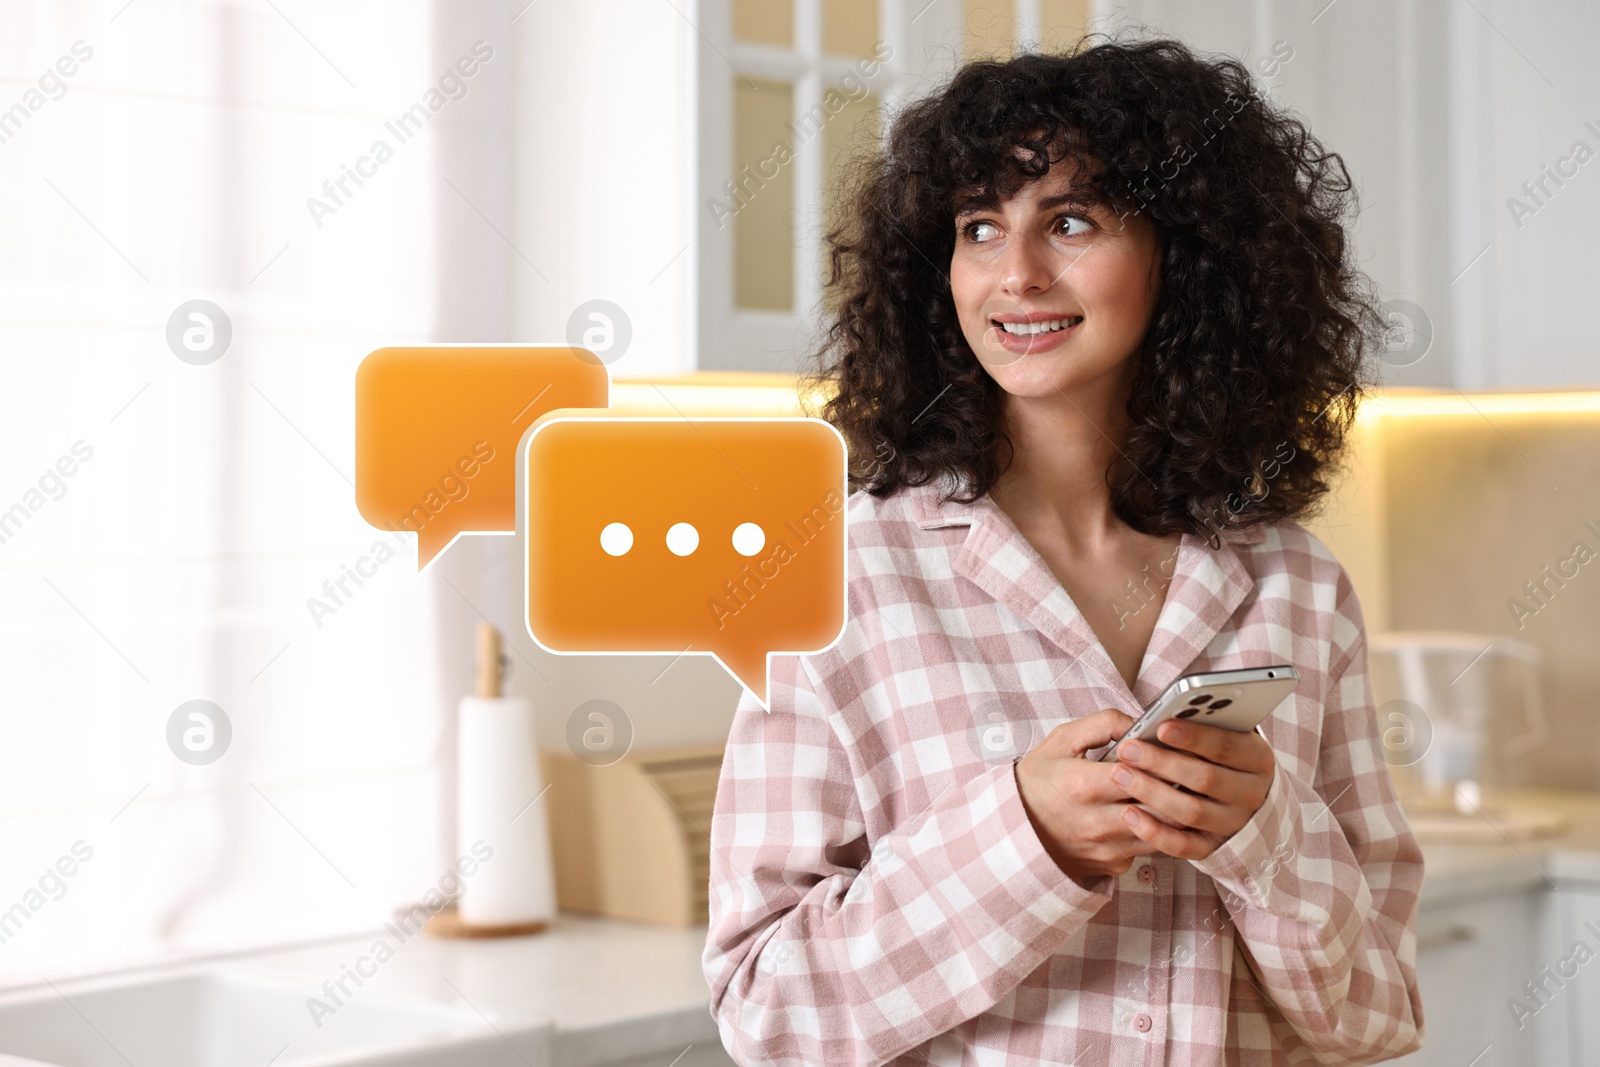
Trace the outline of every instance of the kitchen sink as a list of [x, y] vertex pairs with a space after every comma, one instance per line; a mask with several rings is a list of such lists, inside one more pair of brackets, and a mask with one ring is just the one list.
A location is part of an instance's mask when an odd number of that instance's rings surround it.
[[310, 996], [329, 1002], [320, 988], [216, 971], [139, 979], [125, 978], [72, 983], [0, 997], [0, 1067], [7, 1067], [9, 1055], [52, 1067], [308, 1067], [544, 1067], [549, 1062], [547, 1025], [516, 1027], [490, 1022], [469, 1006], [455, 1007], [360, 990], [332, 1013], [314, 1021], [306, 1003]]

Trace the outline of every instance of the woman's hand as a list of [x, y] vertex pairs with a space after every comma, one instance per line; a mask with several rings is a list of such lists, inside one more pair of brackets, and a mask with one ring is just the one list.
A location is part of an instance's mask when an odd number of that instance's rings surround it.
[[1218, 727], [1170, 721], [1159, 726], [1155, 736], [1165, 747], [1132, 741], [1119, 745], [1112, 780], [1122, 793], [1179, 825], [1170, 826], [1137, 807], [1127, 805], [1121, 814], [1131, 832], [1152, 849], [1181, 859], [1202, 860], [1249, 821], [1265, 800], [1275, 773], [1275, 757], [1270, 746], [1257, 732], [1235, 733]]
[[1062, 871], [1081, 883], [1088, 879], [1125, 873], [1136, 856], [1157, 851], [1157, 847], [1141, 839], [1121, 815], [1128, 807], [1127, 792], [1111, 780], [1117, 764], [1085, 760], [1082, 753], [1119, 738], [1135, 720], [1111, 708], [1057, 727], [1015, 764], [1015, 775], [1024, 806], [1043, 845]]

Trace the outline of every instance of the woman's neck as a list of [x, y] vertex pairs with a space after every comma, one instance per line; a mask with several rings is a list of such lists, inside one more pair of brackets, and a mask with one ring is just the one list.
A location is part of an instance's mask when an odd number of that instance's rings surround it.
[[1105, 472], [1118, 459], [1129, 422], [1118, 393], [1104, 399], [1058, 393], [1046, 398], [1005, 397], [1004, 418], [1014, 449], [1014, 461], [989, 494], [1021, 529], [1046, 527], [1078, 549], [1094, 550], [1126, 528], [1113, 509]]

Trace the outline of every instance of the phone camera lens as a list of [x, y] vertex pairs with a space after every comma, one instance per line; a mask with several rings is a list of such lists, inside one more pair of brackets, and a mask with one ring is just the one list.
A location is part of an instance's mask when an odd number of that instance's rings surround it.
[[1225, 707], [1229, 705], [1233, 702], [1231, 699], [1224, 698], [1213, 703], [1208, 710], [1208, 713]]
[[1177, 713], [1176, 718], [1188, 718], [1197, 714], [1200, 709], [1197, 707], [1189, 707]]
[[1192, 698], [1189, 702], [1190, 705], [1201, 705], [1212, 699], [1210, 694], [1202, 694]]

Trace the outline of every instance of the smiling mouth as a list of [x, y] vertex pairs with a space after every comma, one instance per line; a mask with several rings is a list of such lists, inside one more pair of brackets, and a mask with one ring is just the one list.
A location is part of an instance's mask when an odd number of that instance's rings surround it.
[[1083, 316], [1068, 316], [1058, 319], [1035, 322], [1015, 322], [992, 319], [991, 325], [1013, 336], [1029, 336], [1056, 332], [1077, 325], [1083, 321]]

